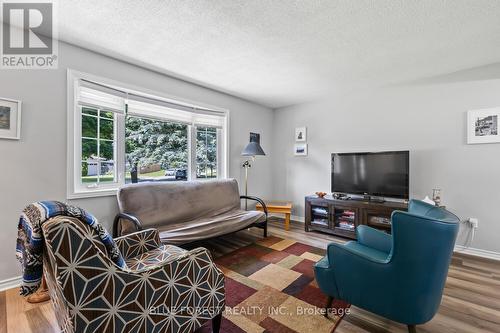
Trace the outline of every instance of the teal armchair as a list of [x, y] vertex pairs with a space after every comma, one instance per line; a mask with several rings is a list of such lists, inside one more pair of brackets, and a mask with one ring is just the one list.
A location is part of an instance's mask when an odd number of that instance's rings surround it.
[[328, 308], [333, 298], [343, 300], [351, 304], [400, 323], [407, 324], [410, 332], [415, 332], [415, 325], [422, 324], [432, 319], [439, 307], [459, 227], [459, 219], [448, 211], [417, 200], [410, 200], [408, 212], [396, 211], [392, 213], [392, 236], [364, 225], [357, 227], [357, 241], [351, 241], [345, 244], [330, 243], [328, 247], [327, 255], [314, 266], [318, 287], [329, 296]]

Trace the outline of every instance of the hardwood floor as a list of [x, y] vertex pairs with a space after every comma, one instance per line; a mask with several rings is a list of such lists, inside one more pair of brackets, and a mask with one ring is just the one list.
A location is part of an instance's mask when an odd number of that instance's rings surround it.
[[[417, 332], [461, 333], [486, 332], [500, 332], [500, 262], [483, 259], [459, 254], [455, 254], [452, 260], [441, 306], [437, 315], [428, 324], [417, 326]], [[17, 288], [0, 292], [0, 333], [59, 332], [53, 310], [49, 302], [37, 305], [32, 305], [26, 302], [19, 296]], [[367, 312], [353, 306], [351, 314], [346, 316], [337, 328], [335, 333], [367, 333], [407, 332], [406, 326], [398, 324]], [[269, 233], [278, 237], [292, 239], [317, 247], [325, 247], [328, 243], [333, 241], [342, 243], [346, 240], [315, 232], [305, 233], [301, 223], [291, 222], [290, 231], [284, 231], [283, 220], [274, 219], [270, 224]], [[262, 230], [254, 228], [220, 238], [191, 245], [190, 247], [203, 246], [209, 248], [216, 257], [245, 245], [250, 244], [262, 237]]]

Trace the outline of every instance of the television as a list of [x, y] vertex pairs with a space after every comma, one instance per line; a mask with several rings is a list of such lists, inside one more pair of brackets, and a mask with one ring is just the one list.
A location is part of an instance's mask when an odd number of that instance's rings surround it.
[[386, 197], [404, 199], [409, 199], [409, 151], [392, 151], [388, 152], [343, 153], [332, 153], [331, 158], [331, 188], [333, 193], [354, 194], [367, 196]]

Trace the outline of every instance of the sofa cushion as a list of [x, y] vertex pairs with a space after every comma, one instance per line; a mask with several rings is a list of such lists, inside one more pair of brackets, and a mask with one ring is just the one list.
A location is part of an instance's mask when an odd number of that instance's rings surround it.
[[238, 184], [234, 179], [221, 180], [178, 182], [151, 182], [126, 185], [118, 190], [118, 201], [120, 212], [134, 215], [141, 221], [143, 228], [154, 227], [167, 227], [171, 225], [203, 218], [208, 218], [222, 214], [240, 207]]
[[157, 226], [160, 231], [160, 238], [163, 243], [178, 244], [188, 243], [200, 239], [200, 234], [204, 236], [202, 238], [210, 238], [238, 231], [255, 223], [260, 223], [266, 221], [266, 217], [264, 213], [259, 211], [247, 211], [239, 209], [234, 209], [230, 211], [216, 216], [161, 226]]

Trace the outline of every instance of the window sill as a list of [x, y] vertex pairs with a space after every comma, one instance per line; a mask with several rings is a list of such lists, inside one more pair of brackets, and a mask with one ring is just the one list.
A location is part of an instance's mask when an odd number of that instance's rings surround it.
[[67, 194], [67, 199], [73, 199], [92, 198], [99, 197], [112, 196], [116, 196], [117, 191], [118, 189], [116, 188], [114, 189], [107, 189], [77, 192]]

